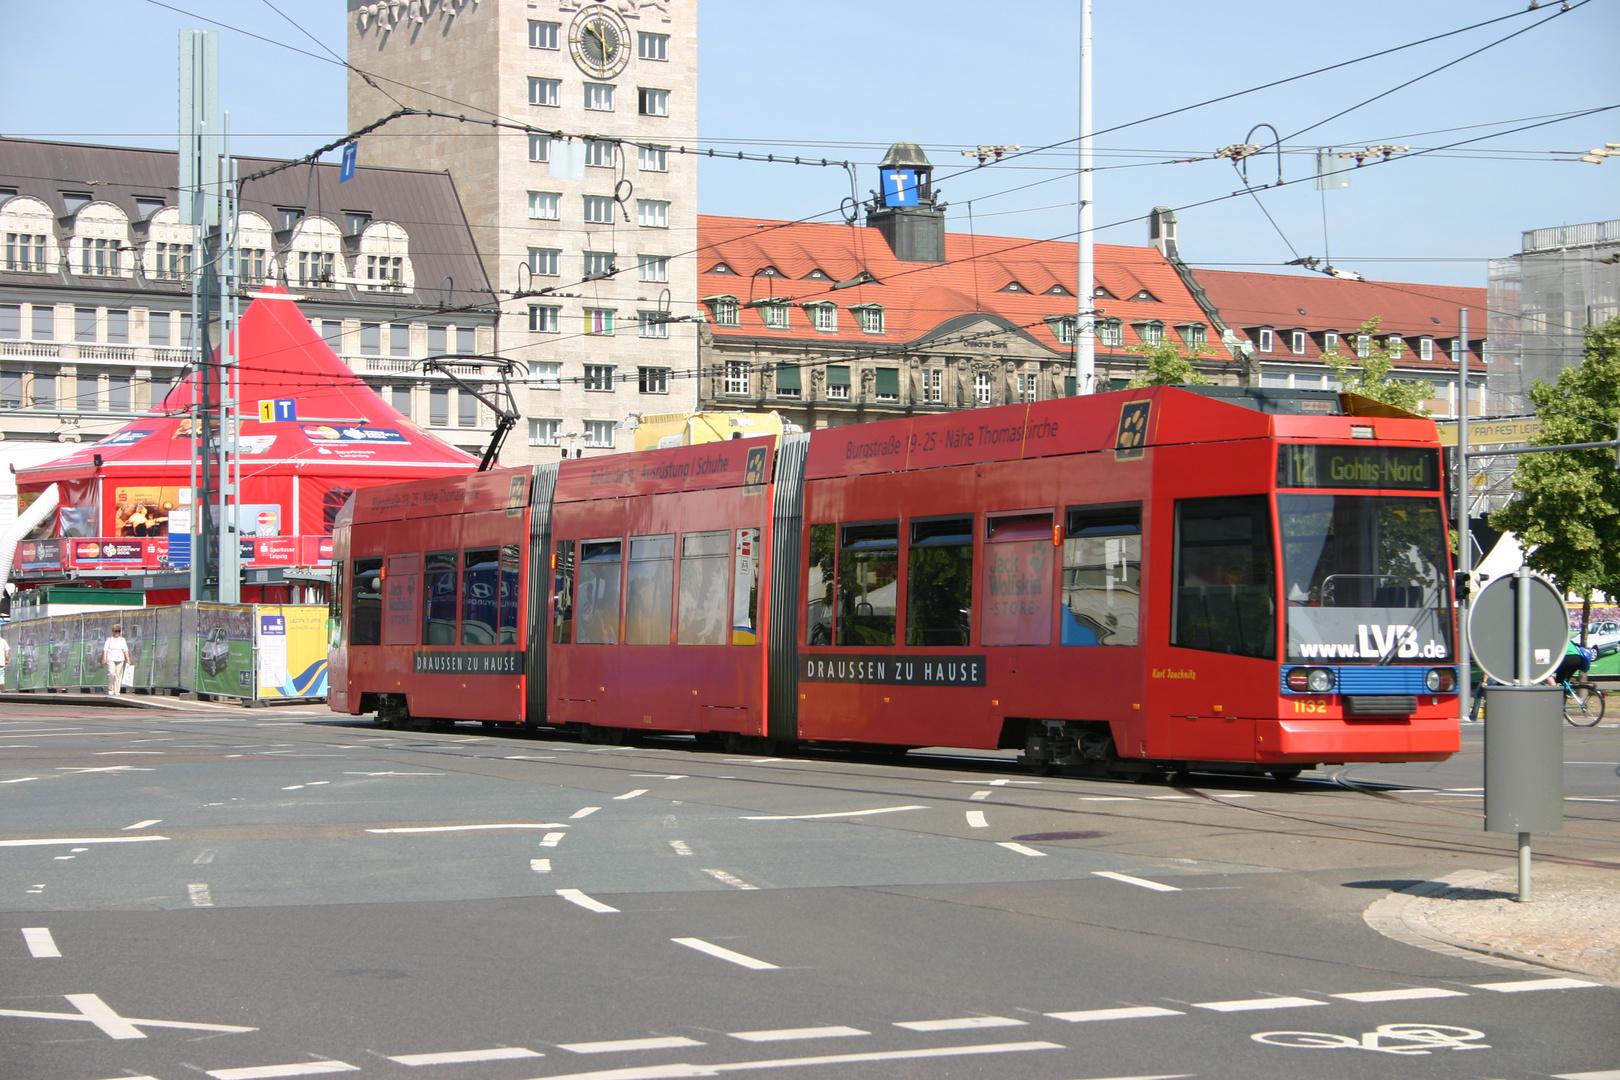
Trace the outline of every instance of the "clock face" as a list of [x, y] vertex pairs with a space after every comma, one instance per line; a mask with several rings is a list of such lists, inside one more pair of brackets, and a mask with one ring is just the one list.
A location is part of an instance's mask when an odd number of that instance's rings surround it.
[[596, 4], [583, 8], [572, 22], [569, 33], [570, 51], [576, 64], [586, 73], [597, 78], [611, 78], [623, 70], [629, 59], [629, 29], [617, 13], [604, 5]]

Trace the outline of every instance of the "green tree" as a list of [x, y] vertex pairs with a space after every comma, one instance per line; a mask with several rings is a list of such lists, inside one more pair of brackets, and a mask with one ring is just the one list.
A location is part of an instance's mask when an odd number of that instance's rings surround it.
[[1131, 380], [1126, 386], [1131, 389], [1163, 385], [1210, 385], [1211, 381], [1198, 373], [1194, 362], [1211, 351], [1205, 344], [1195, 344], [1189, 351], [1191, 356], [1183, 356], [1181, 350], [1173, 340], [1166, 338], [1155, 346], [1142, 341], [1126, 350], [1143, 356], [1146, 361], [1146, 369], [1143, 375]]
[[[1426, 381], [1393, 379], [1388, 376], [1396, 362], [1396, 358], [1387, 347], [1373, 348], [1365, 358], [1342, 356], [1335, 350], [1324, 354], [1323, 360], [1332, 370], [1343, 391], [1375, 400], [1420, 415], [1429, 415], [1429, 410], [1422, 404], [1435, 395], [1434, 387]], [[1365, 336], [1374, 341], [1381, 324], [1381, 317], [1373, 317], [1362, 324], [1357, 336]]]
[[[1493, 527], [1513, 531], [1528, 552], [1528, 565], [1549, 575], [1565, 591], [1583, 595], [1595, 590], [1613, 595], [1620, 592], [1620, 477], [1614, 450], [1596, 449], [1521, 456], [1513, 481], [1519, 497], [1490, 516]], [[1529, 394], [1543, 425], [1534, 445], [1555, 445], [1613, 440], [1616, 436], [1616, 421], [1620, 414], [1620, 315], [1600, 327], [1587, 327], [1583, 364], [1562, 370], [1555, 385], [1536, 381]]]

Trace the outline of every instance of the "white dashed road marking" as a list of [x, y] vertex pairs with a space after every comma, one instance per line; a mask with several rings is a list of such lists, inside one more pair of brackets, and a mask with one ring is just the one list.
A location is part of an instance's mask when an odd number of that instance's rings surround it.
[[750, 891], [757, 890], [758, 886], [749, 883], [721, 869], [704, 868], [703, 872], [725, 884], [741, 890]]
[[693, 854], [686, 842], [682, 840], [672, 840], [668, 842], [676, 854], [680, 856], [689, 856]]
[[555, 890], [558, 896], [587, 910], [598, 913], [617, 913], [621, 910], [594, 899], [578, 889], [567, 888]]
[[1415, 987], [1392, 990], [1370, 991], [1334, 994], [1330, 995], [1335, 998], [1363, 1003], [1372, 1003], [1439, 998], [1458, 996], [1467, 996], [1464, 992], [1432, 987]]
[[129, 831], [142, 829], [160, 823], [162, 819], [147, 819], [125, 827], [123, 831]]
[[589, 806], [580, 809], [570, 816], [571, 819], [580, 819], [588, 816], [598, 811], [601, 807]]
[[48, 928], [42, 927], [22, 928], [22, 934], [31, 956], [35, 958], [60, 958], [61, 954]]
[[733, 1032], [727, 1033], [733, 1038], [750, 1042], [772, 1042], [862, 1036], [871, 1034], [867, 1031], [847, 1026], [826, 1026], [820, 1027]]
[[1172, 886], [1149, 880], [1111, 871], [1094, 871], [1093, 875], [1156, 891], [1167, 892], [1182, 891], [1177, 887]]
[[725, 948], [697, 938], [671, 938], [673, 942], [717, 958], [754, 970], [779, 970], [778, 966]]
[[970, 800], [977, 801], [982, 801], [988, 799], [992, 792], [988, 790], [974, 791], [970, 796]]
[[614, 797], [614, 801], [623, 801], [636, 798], [647, 793], [648, 789], [636, 789], [624, 794]]
[[1012, 1018], [996, 1016], [980, 1016], [948, 1019], [906, 1022], [896, 1022], [894, 1026], [918, 1032], [930, 1032], [1020, 1026], [1027, 1026], [1027, 1022]]
[[788, 820], [812, 820], [860, 817], [906, 811], [930, 809], [920, 805], [899, 806], [852, 811], [797, 815], [775, 815], [747, 816], [742, 820], [763, 821]]
[[1269, 1010], [1327, 1005], [1327, 1002], [1296, 997], [1274, 997], [1268, 998], [1247, 999], [1191, 1003], [1196, 1007], [1224, 1013]]
[[1183, 1012], [1159, 1007], [1144, 1006], [1048, 1013], [1047, 1017], [1072, 1022], [1091, 1022], [1186, 1015]]
[[562, 832], [549, 832], [544, 836], [540, 842], [540, 846], [545, 847], [555, 847], [564, 838], [566, 834]]
[[1548, 990], [1582, 988], [1603, 985], [1595, 982], [1568, 978], [1548, 978], [1544, 979], [1504, 981], [1478, 984], [1471, 984], [1478, 989], [1484, 989], [1502, 993], [1511, 993]]
[[535, 858], [530, 860], [531, 870], [536, 873], [550, 873], [551, 869], [550, 860], [546, 858]]
[[398, 1064], [414, 1067], [534, 1058], [545, 1056], [538, 1052], [523, 1047], [502, 1047], [481, 1050], [416, 1054], [393, 1056], [387, 1059]]
[[1045, 853], [1015, 842], [998, 842], [998, 845], [1007, 849], [1027, 856], [1036, 857], [1045, 857]]
[[276, 1065], [225, 1069], [207, 1072], [206, 1075], [217, 1080], [274, 1080], [278, 1078], [297, 1077], [359, 1071], [358, 1067], [336, 1060], [324, 1060]]
[[515, 829], [520, 830], [554, 829], [567, 827], [558, 823], [491, 823], [486, 824], [446, 826], [381, 828], [376, 829], [368, 828], [365, 832], [377, 834], [422, 834]]
[[558, 1044], [560, 1048], [578, 1054], [589, 1054], [654, 1050], [701, 1046], [706, 1045], [699, 1041], [679, 1036], [563, 1044]]
[[988, 824], [984, 812], [977, 810], [971, 810], [966, 812], [966, 819], [969, 826], [973, 828], [987, 828]]

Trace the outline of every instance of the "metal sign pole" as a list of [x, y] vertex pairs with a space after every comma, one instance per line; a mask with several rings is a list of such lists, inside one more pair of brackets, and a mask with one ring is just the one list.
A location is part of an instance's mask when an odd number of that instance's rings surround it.
[[[1459, 330], [1460, 340], [1458, 384], [1458, 496], [1456, 521], [1459, 539], [1457, 567], [1465, 590], [1471, 594], [1472, 582], [1471, 536], [1469, 510], [1469, 429], [1468, 386], [1469, 353], [1467, 339], [1468, 309], [1459, 310]], [[1459, 665], [1459, 721], [1467, 721], [1472, 713], [1471, 656], [1466, 634], [1458, 632], [1457, 653]], [[1466, 619], [1467, 606], [1471, 601], [1471, 595], [1459, 602], [1459, 623]]]

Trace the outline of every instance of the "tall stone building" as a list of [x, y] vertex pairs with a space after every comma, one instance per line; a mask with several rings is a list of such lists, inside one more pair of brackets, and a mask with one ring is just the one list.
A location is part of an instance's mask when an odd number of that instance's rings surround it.
[[625, 448], [628, 433], [615, 427], [631, 414], [684, 411], [697, 403], [696, 244], [696, 0], [617, 0], [602, 4], [568, 0], [426, 0], [408, 5], [349, 0], [349, 122], [355, 130], [403, 106], [467, 118], [405, 117], [360, 140], [361, 162], [450, 171], [501, 308], [496, 351], [527, 366], [527, 377], [515, 389], [524, 420], [501, 460], [508, 465]]

